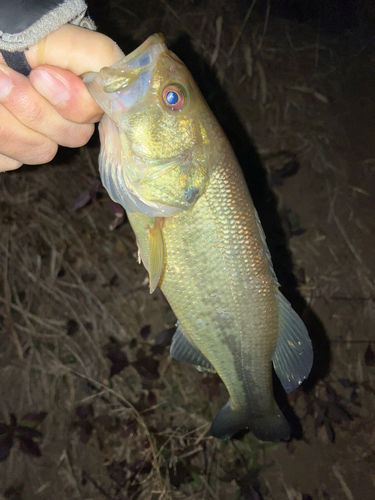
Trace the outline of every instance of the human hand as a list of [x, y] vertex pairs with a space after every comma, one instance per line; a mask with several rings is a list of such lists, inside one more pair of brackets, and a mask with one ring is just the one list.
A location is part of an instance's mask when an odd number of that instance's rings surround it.
[[58, 146], [77, 147], [86, 144], [94, 130], [94, 123], [100, 119], [102, 111], [89, 94], [79, 75], [89, 71], [99, 71], [102, 67], [111, 65], [123, 57], [123, 53], [111, 39], [99, 33], [68, 24], [50, 34], [45, 40], [31, 47], [26, 52], [26, 58], [32, 70], [28, 78], [7, 67], [0, 53], [0, 172], [16, 169], [24, 163], [31, 164], [39, 164], [48, 162], [55, 156]]

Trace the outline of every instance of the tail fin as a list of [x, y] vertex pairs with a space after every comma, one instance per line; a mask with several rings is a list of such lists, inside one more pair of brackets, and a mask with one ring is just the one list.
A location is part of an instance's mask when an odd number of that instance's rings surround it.
[[275, 410], [272, 414], [252, 419], [249, 413], [233, 411], [230, 406], [230, 400], [219, 412], [212, 423], [210, 431], [211, 435], [220, 439], [228, 439], [238, 432], [247, 428], [260, 440], [264, 441], [277, 442], [281, 440], [287, 440], [290, 438], [291, 430], [288, 422], [275, 403]]

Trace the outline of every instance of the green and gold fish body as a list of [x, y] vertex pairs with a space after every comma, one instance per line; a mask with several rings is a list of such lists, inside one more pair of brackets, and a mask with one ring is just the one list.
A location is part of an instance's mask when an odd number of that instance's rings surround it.
[[[179, 321], [170, 352], [174, 358], [190, 363], [202, 370], [217, 371], [228, 390], [230, 398], [212, 423], [211, 434], [225, 439], [247, 427], [260, 439], [274, 441], [289, 438], [290, 426], [277, 406], [272, 391], [272, 361], [285, 390], [293, 390], [309, 373], [312, 361], [311, 345], [305, 326], [279, 291], [264, 235], [240, 168], [231, 147], [184, 65], [166, 47], [159, 35], [154, 35], [139, 48], [110, 70], [110, 85], [104, 68], [99, 75], [86, 78], [90, 92], [108, 115], [102, 125], [101, 175], [104, 183], [113, 199], [124, 205], [136, 236], [142, 260], [150, 275], [150, 288], [161, 287]], [[124, 82], [129, 66], [135, 77]], [[125, 88], [129, 93], [118, 103], [119, 95]], [[138, 84], [142, 73], [145, 81]], [[171, 102], [162, 102], [166, 95]]]

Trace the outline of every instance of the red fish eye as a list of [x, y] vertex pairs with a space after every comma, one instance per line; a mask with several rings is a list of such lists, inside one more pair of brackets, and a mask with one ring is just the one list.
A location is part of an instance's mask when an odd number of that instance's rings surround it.
[[163, 91], [163, 100], [165, 105], [172, 110], [180, 110], [183, 106], [185, 102], [184, 96], [181, 90], [175, 86], [171, 85], [166, 87]]

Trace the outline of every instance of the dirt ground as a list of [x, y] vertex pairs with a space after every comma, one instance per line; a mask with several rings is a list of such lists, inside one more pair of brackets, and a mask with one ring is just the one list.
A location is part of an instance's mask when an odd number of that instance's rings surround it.
[[216, 375], [199, 373], [193, 368], [171, 360], [168, 348], [176, 321], [172, 311], [160, 293], [148, 294], [146, 271], [136, 261], [136, 244], [127, 221], [111, 230], [115, 217], [108, 198], [97, 181], [98, 138], [78, 151], [63, 150], [52, 163], [3, 174], [0, 179], [0, 460], [0, 498], [13, 500], [50, 499], [126, 499], [369, 500], [375, 498], [375, 337], [374, 213], [375, 163], [375, 60], [370, 43], [375, 13], [369, 2], [316, 2], [322, 9], [300, 10], [301, 2], [164, 1], [156, 2], [113, 0], [108, 3], [88, 2], [100, 30], [115, 38], [126, 53], [157, 31], [165, 34], [168, 44], [188, 66], [236, 150], [261, 219], [282, 289], [307, 324], [314, 346], [315, 362], [310, 378], [287, 399], [276, 387], [284, 411], [293, 424], [294, 438], [288, 443], [261, 443], [248, 433], [240, 439], [221, 442], [208, 435], [209, 424], [228, 396]]

